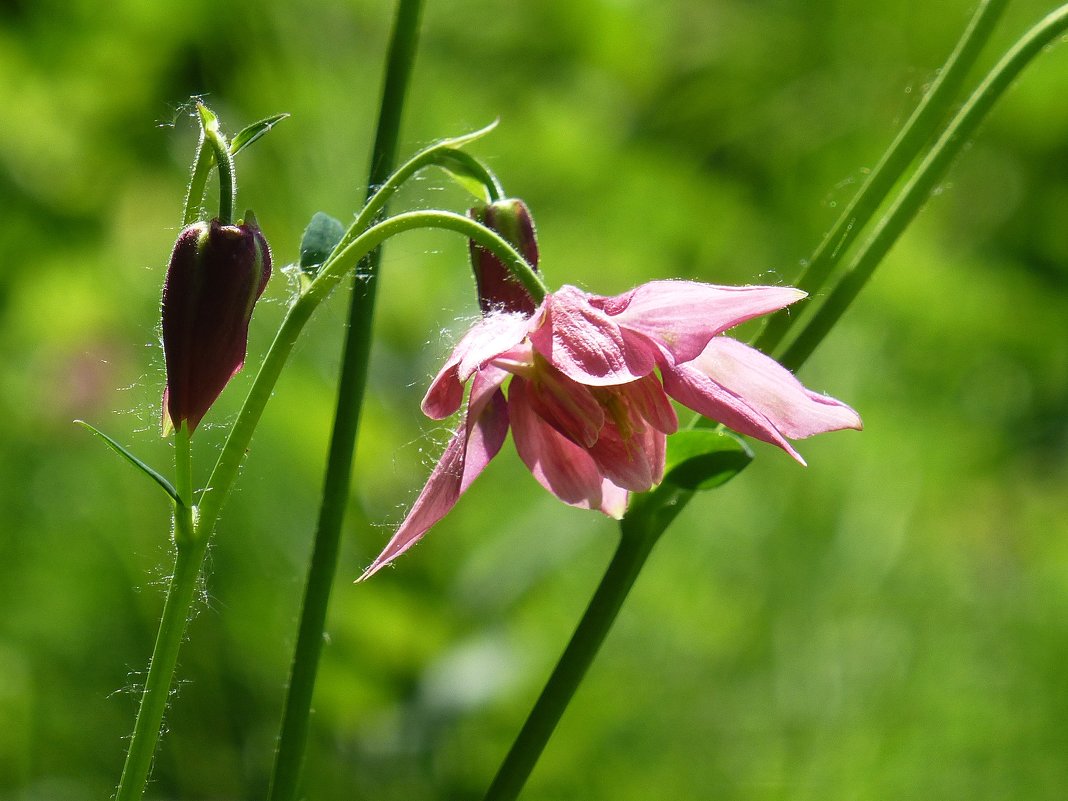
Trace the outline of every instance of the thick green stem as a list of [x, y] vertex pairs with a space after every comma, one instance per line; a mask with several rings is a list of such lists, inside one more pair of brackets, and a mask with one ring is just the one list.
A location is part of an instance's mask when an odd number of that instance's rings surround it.
[[175, 487], [179, 500], [175, 514], [174, 540], [180, 547], [192, 542], [195, 538], [193, 498], [191, 445], [190, 441], [191, 435], [187, 422], [183, 421], [179, 428], [174, 433], [175, 463]]
[[[331, 586], [336, 570], [341, 527], [349, 491], [353, 456], [366, 384], [377, 281], [379, 250], [372, 249], [352, 279], [353, 286], [336, 406], [319, 516], [302, 606], [298, 636], [287, 691], [269, 794], [270, 801], [296, 801], [301, 777], [312, 697], [319, 663]], [[395, 163], [402, 115], [415, 58], [423, 0], [399, 0], [388, 54], [377, 131], [369, 169], [368, 194], [373, 198], [376, 188], [388, 179]], [[357, 223], [362, 229], [371, 223], [380, 210], [365, 208]], [[355, 241], [339, 250], [338, 260], [365, 235], [354, 226]], [[329, 270], [336, 259], [328, 259], [322, 270]], [[387, 196], [379, 193], [383, 210]]]
[[[966, 75], [987, 42], [1008, 0], [984, 0], [980, 4], [954, 50], [918, 106], [854, 197], [815, 251], [797, 285], [811, 295], [819, 291], [843, 254], [867, 225], [890, 191], [917, 156], [946, 115]], [[771, 316], [753, 345], [768, 354], [773, 351], [799, 316], [795, 307]]]
[[141, 801], [147, 781], [160, 732], [179, 651], [187, 623], [207, 542], [205, 538], [198, 541], [194, 535], [190, 452], [188, 427], [184, 424], [175, 433], [176, 488], [180, 501], [175, 506], [174, 534], [176, 557], [154, 649], [125, 763], [116, 794], [115, 801]]
[[986, 77], [955, 117], [912, 176], [863, 248], [856, 256], [849, 270], [781, 359], [785, 366], [795, 370], [803, 364], [861, 291], [879, 264], [923, 205], [954, 159], [996, 102], [1027, 65], [1068, 28], [1068, 4], [1049, 14], [1013, 46]]
[[570, 641], [484, 797], [484, 801], [510, 801], [517, 798], [568, 705], [601, 647], [636, 579], [660, 536], [688, 500], [690, 493], [667, 485], [662, 486], [644, 496], [639, 496], [621, 524], [621, 538], [616, 552]]

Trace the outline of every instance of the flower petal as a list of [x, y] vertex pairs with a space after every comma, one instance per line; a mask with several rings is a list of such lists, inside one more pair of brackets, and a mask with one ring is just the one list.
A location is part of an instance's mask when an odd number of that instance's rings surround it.
[[460, 408], [463, 398], [463, 386], [475, 371], [487, 362], [518, 345], [526, 336], [529, 329], [540, 316], [529, 319], [520, 314], [494, 313], [482, 317], [462, 338], [431, 384], [422, 403], [423, 413], [433, 419], [443, 419], [453, 414]]
[[599, 511], [616, 520], [621, 520], [626, 513], [629, 497], [629, 491], [615, 484], [610, 479], [606, 478], [602, 481], [601, 492], [601, 502]]
[[605, 421], [604, 410], [589, 388], [573, 380], [542, 360], [523, 387], [527, 401], [541, 419], [567, 438], [581, 447], [588, 447], [596, 441]]
[[474, 425], [468, 425], [468, 444], [460, 493], [464, 492], [490, 461], [500, 450], [506, 438], [509, 426], [507, 403], [500, 389], [501, 384], [509, 375], [503, 370], [491, 368], [476, 374], [469, 399], [468, 419], [474, 419]]
[[590, 304], [601, 310], [626, 332], [636, 332], [664, 348], [678, 365], [698, 356], [712, 337], [751, 318], [780, 309], [806, 296], [803, 291], [789, 287], [761, 286], [730, 287], [690, 281], [662, 280], [649, 282], [621, 295], [610, 297], [590, 296]]
[[460, 489], [464, 471], [464, 458], [466, 447], [466, 431], [461, 429], [453, 436], [408, 515], [383, 550], [356, 581], [365, 581], [415, 544], [430, 528], [450, 511], [457, 501], [461, 493]]
[[833, 398], [810, 391], [791, 373], [774, 360], [753, 348], [729, 337], [717, 337], [711, 341], [702, 354], [690, 364], [739, 397], [745, 398], [748, 404], [769, 419], [783, 435], [792, 439], [805, 438], [816, 434], [843, 429], [862, 429], [862, 421], [852, 408]]
[[499, 381], [485, 379], [479, 375], [472, 387], [472, 395], [466, 420], [453, 437], [406, 518], [384, 549], [357, 581], [366, 580], [417, 543], [433, 525], [443, 518], [453, 507], [461, 495], [499, 451], [505, 439], [508, 427], [507, 406]]
[[657, 430], [665, 434], [672, 434], [678, 430], [678, 417], [659, 380], [654, 374], [630, 383], [610, 388], [601, 392], [614, 391], [623, 399], [631, 416], [638, 415], [643, 423], [647, 423]]
[[651, 372], [656, 364], [656, 350], [643, 343], [628, 343], [618, 325], [602, 311], [590, 305], [588, 294], [572, 286], [566, 286], [546, 297], [544, 323], [530, 332], [530, 339], [536, 350], [567, 376], [581, 383], [593, 386], [614, 385], [634, 380]]
[[662, 365], [661, 370], [665, 389], [669, 395], [687, 407], [738, 432], [778, 446], [802, 464], [806, 463], [767, 417], [752, 407], [746, 400], [736, 395], [694, 367], [692, 362], [675, 366]]
[[514, 441], [519, 455], [538, 482], [565, 503], [582, 508], [597, 509], [610, 516], [621, 518], [626, 506], [626, 491], [614, 484], [604, 476], [589, 453], [559, 433], [539, 416], [529, 401], [527, 380], [517, 377], [510, 383], [508, 405]]
[[635, 492], [646, 492], [661, 481], [664, 473], [666, 437], [664, 433], [651, 428], [623, 437], [614, 425], [606, 425], [596, 443], [588, 451], [604, 475], [616, 485]]

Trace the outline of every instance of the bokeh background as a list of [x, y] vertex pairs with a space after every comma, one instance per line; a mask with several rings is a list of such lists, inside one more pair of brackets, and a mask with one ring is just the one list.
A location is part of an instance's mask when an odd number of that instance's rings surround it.
[[[523, 796], [537, 799], [1063, 799], [1068, 791], [1068, 110], [1068, 50], [1045, 53], [1003, 101], [849, 315], [805, 368], [804, 381], [860, 409], [867, 428], [802, 443], [807, 470], [767, 446], [740, 479], [693, 502], [659, 546]], [[171, 456], [157, 429], [163, 367], [157, 320], [162, 274], [177, 228], [195, 131], [183, 103], [203, 93], [231, 131], [278, 111], [294, 115], [239, 159], [240, 205], [255, 208], [280, 266], [295, 260], [301, 229], [318, 209], [348, 220], [362, 197], [392, 2], [261, 2], [8, 0], [0, 11], [0, 447], [0, 798], [12, 801], [108, 799], [121, 766], [170, 566], [167, 505], [159, 491], [70, 421], [85, 417], [164, 470]], [[533, 0], [523, 3], [428, 0], [401, 152], [501, 120], [474, 148], [535, 211], [547, 278], [607, 294], [671, 275], [724, 283], [789, 282], [905, 118], [962, 31], [974, 0], [665, 0]], [[421, 418], [417, 403], [450, 344], [476, 312], [463, 241], [439, 232], [390, 241], [382, 271], [372, 373], [307, 762], [308, 799], [479, 799], [564, 644], [615, 544], [611, 521], [557, 504], [526, 474], [510, 445], [427, 541], [368, 585], [353, 586], [421, 486], [448, 431]], [[263, 799], [323, 469], [346, 298], [339, 295], [315, 317], [274, 395], [219, 529], [149, 795], [152, 799]], [[201, 482], [250, 378], [244, 374], [225, 394], [194, 441]], [[279, 270], [253, 320], [249, 362], [263, 352], [294, 289]], [[441, 174], [426, 174], [396, 206], [464, 208], [468, 199]], [[1051, 4], [1012, 2], [983, 67]]]

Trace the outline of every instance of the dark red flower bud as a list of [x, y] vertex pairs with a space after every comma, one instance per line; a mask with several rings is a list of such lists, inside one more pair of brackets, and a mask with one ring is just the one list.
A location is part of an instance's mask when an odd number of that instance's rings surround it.
[[269, 247], [250, 211], [241, 225], [223, 225], [217, 220], [194, 223], [183, 230], [177, 240], [167, 272], [162, 299], [162, 332], [168, 382], [163, 397], [164, 430], [186, 423], [191, 434], [229, 381], [242, 368], [247, 348], [248, 328], [254, 304], [263, 292], [271, 273], [271, 257]]
[[[472, 265], [475, 275], [481, 309], [485, 313], [495, 309], [532, 315], [536, 308], [533, 300], [523, 286], [497, 257], [473, 241], [469, 242]], [[538, 249], [534, 224], [528, 208], [520, 199], [505, 199], [473, 208], [469, 212], [470, 217], [496, 232], [515, 247], [528, 263], [536, 272], [538, 263]]]

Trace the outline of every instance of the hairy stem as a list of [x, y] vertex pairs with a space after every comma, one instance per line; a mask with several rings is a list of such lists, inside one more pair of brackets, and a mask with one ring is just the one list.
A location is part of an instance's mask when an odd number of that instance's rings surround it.
[[196, 582], [209, 542], [258, 423], [284, 365], [309, 317], [335, 286], [367, 254], [393, 235], [420, 228], [438, 228], [454, 231], [477, 241], [506, 261], [525, 266], [522, 256], [499, 236], [470, 219], [450, 212], [411, 212], [385, 220], [358, 237], [325, 267], [290, 309], [272, 343], [219, 456], [194, 515], [191, 470], [181, 461], [189, 456], [188, 432], [184, 426], [176, 432], [176, 485], [181, 503], [176, 504], [175, 522], [176, 561], [147, 680], [116, 800], [133, 801], [141, 798], [152, 761], [184, 631], [195, 593]]
[[180, 501], [175, 504], [174, 535], [176, 549], [175, 566], [171, 577], [149, 668], [115, 801], [139, 801], [144, 794], [160, 732], [180, 648], [188, 620], [207, 543], [206, 538], [198, 541], [194, 535], [189, 434], [187, 426], [184, 422], [175, 433], [176, 488]]
[[221, 224], [230, 225], [233, 220], [233, 211], [236, 198], [236, 178], [232, 156], [229, 151], [229, 146], [219, 127], [218, 119], [212, 111], [199, 102], [197, 106], [201, 118], [203, 135], [213, 154], [215, 162], [218, 166], [220, 195], [219, 209], [217, 217]]

